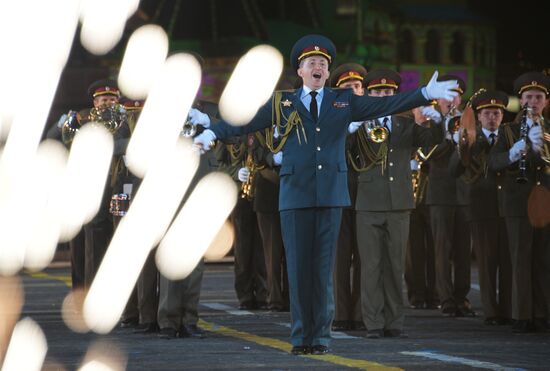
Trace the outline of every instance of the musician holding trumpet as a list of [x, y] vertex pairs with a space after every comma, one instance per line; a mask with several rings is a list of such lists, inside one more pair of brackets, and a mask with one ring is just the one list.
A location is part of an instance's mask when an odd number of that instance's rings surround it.
[[[358, 185], [355, 203], [357, 230], [357, 240], [361, 266], [361, 310], [364, 322], [368, 330], [366, 338], [401, 337], [404, 319], [402, 289], [402, 279], [405, 253], [409, 232], [409, 224], [410, 212], [414, 207], [413, 193], [409, 160], [413, 148], [436, 145], [443, 140], [443, 130], [438, 123], [429, 128], [417, 124], [410, 118], [398, 115], [388, 115], [376, 119], [372, 122], [358, 126], [354, 123], [350, 124], [349, 131], [355, 131], [350, 153], [352, 165], [358, 173]], [[375, 69], [366, 74], [364, 81], [369, 96], [374, 97], [392, 96], [396, 94], [402, 79], [397, 72], [389, 69]]]
[[538, 72], [529, 72], [521, 75], [514, 82], [514, 90], [519, 96], [522, 110], [514, 121], [502, 125], [496, 142], [489, 157], [489, 169], [504, 172], [504, 180], [499, 192], [502, 199], [501, 211], [506, 223], [508, 241], [512, 262], [512, 317], [515, 320], [512, 331], [520, 333], [549, 330], [548, 320], [550, 304], [550, 228], [548, 221], [548, 208], [543, 206], [548, 203], [548, 189], [550, 185], [550, 159], [548, 137], [550, 126], [543, 118], [542, 111], [548, 102], [550, 90], [550, 77]]

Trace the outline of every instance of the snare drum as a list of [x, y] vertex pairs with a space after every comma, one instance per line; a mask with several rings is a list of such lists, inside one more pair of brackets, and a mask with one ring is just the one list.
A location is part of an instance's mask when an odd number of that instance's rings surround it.
[[111, 198], [109, 211], [112, 215], [117, 216], [124, 216], [127, 212], [129, 208], [131, 198], [129, 194], [121, 193], [119, 194], [114, 194]]

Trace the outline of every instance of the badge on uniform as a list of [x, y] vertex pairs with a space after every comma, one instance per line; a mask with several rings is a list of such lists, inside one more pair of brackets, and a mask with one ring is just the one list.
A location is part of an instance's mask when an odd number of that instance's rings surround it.
[[344, 102], [346, 101], [342, 102], [336, 101], [334, 102], [333, 103], [333, 107], [338, 108], [344, 108], [348, 106], [349, 106], [349, 102]]
[[284, 106], [282, 107], [289, 107], [293, 104], [292, 103], [290, 100], [286, 99], [280, 103]]

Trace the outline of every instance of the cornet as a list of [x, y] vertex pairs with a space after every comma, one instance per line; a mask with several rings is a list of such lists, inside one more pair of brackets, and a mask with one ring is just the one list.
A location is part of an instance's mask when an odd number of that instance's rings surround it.
[[388, 129], [380, 124], [378, 120], [368, 120], [366, 123], [366, 130], [368, 137], [372, 142], [377, 143], [381, 143], [387, 140], [389, 133]]

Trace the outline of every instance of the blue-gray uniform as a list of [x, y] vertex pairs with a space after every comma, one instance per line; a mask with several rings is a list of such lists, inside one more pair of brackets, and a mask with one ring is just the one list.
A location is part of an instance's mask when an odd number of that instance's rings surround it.
[[[297, 114], [302, 121], [287, 132], [282, 166], [280, 172], [280, 188], [279, 207], [288, 267], [292, 323], [291, 332], [291, 342], [296, 348], [313, 346], [312, 351], [326, 352], [330, 339], [330, 327], [334, 310], [332, 280], [332, 273], [336, 243], [340, 226], [342, 207], [350, 205], [347, 182], [347, 168], [345, 156], [345, 142], [348, 124], [353, 121], [360, 121], [400, 112], [429, 103], [420, 89], [390, 97], [380, 98], [354, 95], [351, 89], [338, 90], [325, 87], [317, 90], [318, 115], [312, 115], [306, 107], [310, 106], [311, 96], [307, 94], [310, 88], [304, 87], [299, 89], [275, 94], [257, 113], [247, 126], [235, 127], [223, 121], [211, 129], [217, 138], [222, 139], [260, 130], [273, 126], [273, 108], [281, 113], [281, 128], [288, 124], [288, 118]], [[327, 54], [329, 40], [319, 35], [309, 35], [298, 41], [293, 50], [291, 62], [296, 68], [297, 62], [312, 55], [324, 55], [329, 62], [335, 53], [334, 48]]]
[[[341, 215], [341, 207], [351, 205], [347, 185], [347, 167], [345, 157], [345, 140], [349, 122], [379, 117], [429, 103], [419, 90], [386, 98], [361, 97], [353, 95], [352, 90], [337, 90], [322, 88], [318, 94], [319, 118], [316, 123], [307, 109], [312, 96], [306, 95], [307, 87], [283, 93], [280, 109], [286, 117], [296, 109], [303, 122], [303, 133], [300, 127], [290, 134], [284, 148], [284, 155], [280, 173], [281, 184], [279, 204], [284, 242], [287, 252], [287, 259], [291, 297], [292, 329], [292, 345], [313, 344], [327, 345], [330, 337], [330, 324], [333, 313], [332, 286], [332, 268]], [[211, 128], [217, 138], [226, 138], [270, 127], [272, 123], [272, 100], [262, 107], [247, 126], [235, 127], [223, 122]]]

